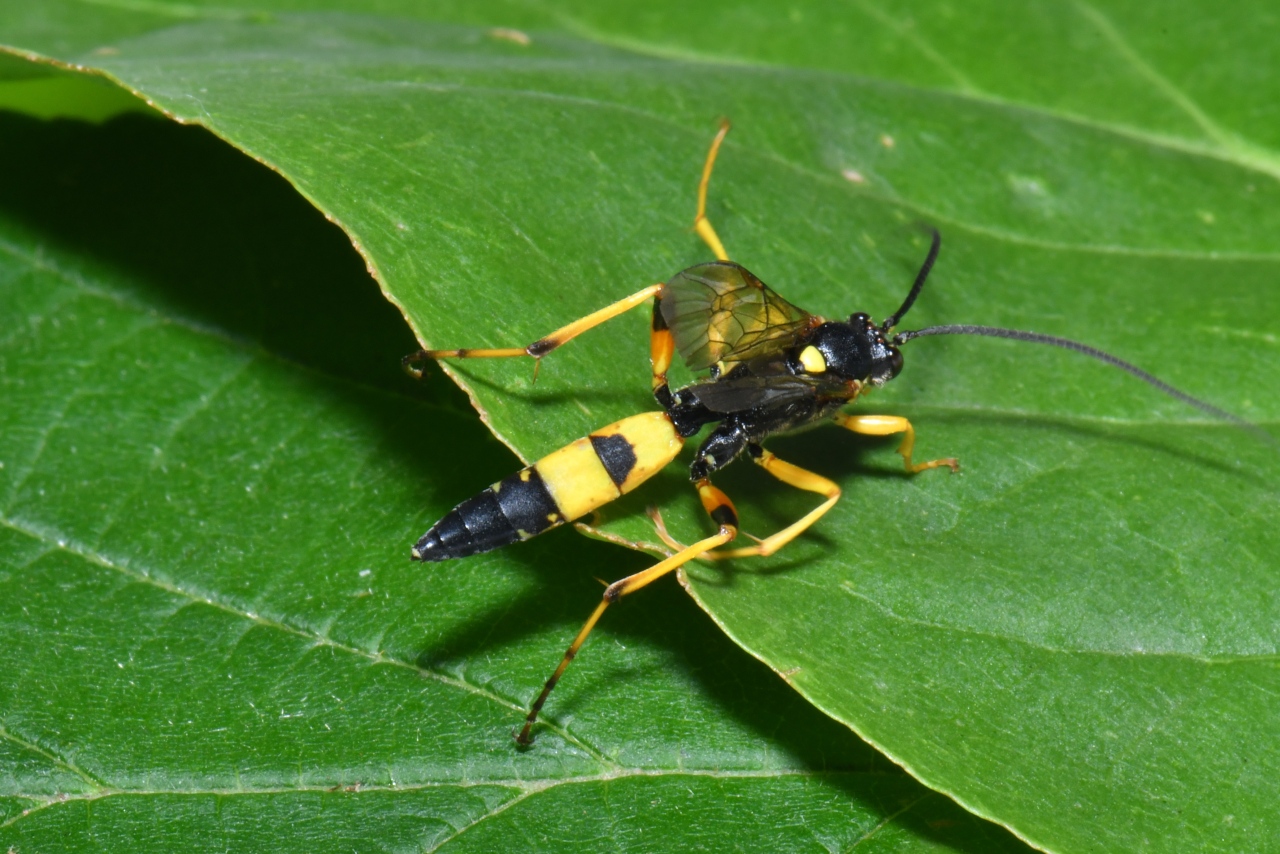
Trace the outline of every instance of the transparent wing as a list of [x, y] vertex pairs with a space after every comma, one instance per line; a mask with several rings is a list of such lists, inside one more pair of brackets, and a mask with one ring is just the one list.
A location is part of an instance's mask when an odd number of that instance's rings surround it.
[[746, 269], [732, 262], [714, 262], [689, 268], [668, 281], [661, 295], [661, 314], [672, 332], [677, 349], [690, 369], [697, 371], [719, 364], [724, 371], [730, 369], [733, 364], [781, 350], [795, 340], [800, 333], [819, 324], [822, 320], [788, 303]]

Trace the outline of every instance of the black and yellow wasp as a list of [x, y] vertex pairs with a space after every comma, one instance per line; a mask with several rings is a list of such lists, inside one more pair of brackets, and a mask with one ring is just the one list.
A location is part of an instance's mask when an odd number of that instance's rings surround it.
[[[708, 425], [716, 425], [697, 450], [689, 475], [717, 532], [685, 547], [660, 529], [658, 533], [675, 552], [653, 566], [610, 584], [533, 705], [516, 739], [523, 746], [546, 699], [609, 604], [698, 558], [722, 559], [772, 554], [811, 526], [837, 502], [842, 492], [835, 482], [780, 459], [762, 446], [768, 437], [825, 419], [863, 436], [903, 435], [898, 451], [909, 473], [940, 467], [959, 469], [953, 458], [913, 462], [914, 430], [906, 417], [844, 413], [843, 406], [897, 376], [904, 364], [898, 345], [925, 335], [974, 334], [1053, 344], [1103, 360], [1208, 413], [1240, 423], [1236, 417], [1181, 392], [1128, 363], [1078, 342], [1034, 333], [983, 326], [943, 326], [891, 334], [919, 294], [939, 253], [940, 238], [936, 230], [927, 256], [902, 306], [877, 326], [865, 312], [844, 320], [827, 320], [789, 304], [748, 270], [731, 261], [706, 215], [706, 194], [714, 163], [729, 126], [725, 121], [710, 146], [698, 188], [695, 230], [719, 260], [694, 266], [580, 319], [523, 348], [422, 350], [405, 358], [405, 369], [420, 378], [420, 362], [433, 359], [528, 356], [538, 360], [578, 335], [652, 298], [651, 364], [653, 393], [662, 409], [627, 417], [573, 442], [464, 501], [431, 527], [411, 549], [414, 560], [438, 561], [483, 553], [571, 522], [635, 489], [675, 459], [686, 440]], [[711, 483], [711, 475], [744, 454], [785, 484], [823, 496], [823, 502], [791, 525], [747, 547], [721, 549], [739, 535], [737, 514], [731, 500]], [[690, 369], [708, 376], [673, 392], [666, 378], [676, 350]]]

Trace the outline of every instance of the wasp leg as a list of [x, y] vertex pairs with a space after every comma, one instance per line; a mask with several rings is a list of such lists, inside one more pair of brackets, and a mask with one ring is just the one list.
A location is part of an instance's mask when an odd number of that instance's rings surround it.
[[728, 262], [729, 258], [719, 238], [706, 215], [706, 196], [714, 164], [720, 147], [731, 126], [727, 119], [722, 119], [719, 130], [713, 140], [705, 162], [698, 190], [698, 203], [694, 226], [696, 232], [710, 248], [717, 259]]
[[403, 358], [402, 363], [406, 371], [416, 378], [422, 378], [420, 364], [426, 361], [447, 358], [498, 358], [528, 356], [539, 360], [550, 352], [586, 331], [607, 321], [631, 309], [659, 293], [665, 285], [654, 284], [614, 303], [575, 321], [524, 347], [479, 349], [468, 348], [440, 350], [420, 350]]
[[654, 395], [665, 408], [670, 408], [672, 402], [667, 381], [667, 375], [674, 357], [675, 349], [674, 338], [662, 313], [662, 295], [660, 291], [655, 297], [652, 311], [650, 353], [652, 373], [652, 387]]
[[883, 436], [904, 433], [905, 436], [897, 451], [903, 458], [907, 472], [914, 473], [947, 465], [954, 473], [960, 469], [956, 458], [944, 458], [916, 464], [911, 461], [915, 438], [914, 430], [910, 422], [905, 418], [897, 416], [877, 415], [849, 415], [841, 413], [835, 416], [836, 423], [848, 430], [862, 435]]
[[655, 531], [659, 537], [667, 547], [671, 549], [673, 553], [688, 548], [685, 544], [678, 541], [671, 535], [666, 526], [660, 510], [656, 507], [650, 506], [647, 510], [647, 514], [655, 527]]
[[702, 557], [716, 560], [754, 556], [767, 556], [774, 553], [798, 536], [830, 510], [841, 497], [841, 490], [837, 484], [826, 478], [778, 458], [773, 453], [758, 446], [752, 446], [751, 451], [754, 461], [777, 479], [790, 486], [825, 496], [826, 500], [800, 519], [775, 534], [758, 541], [757, 545], [725, 551], [708, 552]]
[[704, 479], [696, 485], [704, 507], [719, 527], [717, 533], [701, 540], [645, 570], [617, 581], [607, 587], [601, 601], [572, 642], [558, 666], [533, 704], [522, 728], [515, 738], [520, 745], [529, 745], [532, 741], [531, 730], [546, 700], [608, 606], [622, 597], [638, 590], [709, 551], [736, 538], [738, 524], [736, 511], [726, 495]]

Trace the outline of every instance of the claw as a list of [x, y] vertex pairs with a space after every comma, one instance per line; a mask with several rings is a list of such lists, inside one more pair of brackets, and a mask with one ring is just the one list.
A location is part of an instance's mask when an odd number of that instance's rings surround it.
[[649, 506], [646, 511], [655, 527], [656, 532], [660, 539], [670, 548], [677, 552], [682, 551], [686, 546], [682, 544], [669, 534], [659, 509], [653, 506]]

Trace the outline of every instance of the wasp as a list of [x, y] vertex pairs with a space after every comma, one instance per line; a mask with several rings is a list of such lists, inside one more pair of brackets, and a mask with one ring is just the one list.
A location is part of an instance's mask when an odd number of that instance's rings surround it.
[[[707, 191], [714, 164], [730, 125], [724, 120], [709, 149], [699, 182], [694, 230], [718, 260], [691, 267], [571, 323], [522, 348], [421, 350], [403, 359], [408, 373], [421, 378], [423, 362], [441, 359], [528, 357], [539, 360], [584, 332], [652, 299], [650, 354], [653, 394], [661, 409], [627, 417], [568, 444], [462, 502], [431, 527], [412, 548], [412, 559], [432, 562], [469, 556], [527, 539], [580, 518], [635, 489], [674, 460], [688, 438], [715, 424], [696, 452], [688, 475], [716, 532], [689, 545], [679, 544], [659, 525], [658, 533], [674, 553], [648, 568], [610, 584], [531, 707], [515, 741], [524, 746], [531, 744], [533, 727], [546, 700], [609, 605], [696, 559], [723, 559], [771, 555], [816, 523], [842, 496], [834, 481], [781, 459], [763, 446], [766, 439], [825, 419], [862, 436], [903, 436], [897, 451], [908, 473], [959, 466], [954, 457], [914, 462], [915, 429], [906, 417], [845, 412], [844, 406], [896, 377], [904, 367], [900, 345], [919, 337], [948, 334], [991, 336], [1059, 346], [1102, 360], [1207, 413], [1251, 427], [1247, 422], [1182, 392], [1129, 363], [1076, 341], [1024, 331], [973, 325], [950, 325], [893, 333], [922, 290], [940, 252], [941, 236], [933, 229], [929, 251], [901, 307], [878, 324], [861, 311], [843, 320], [829, 320], [791, 305], [746, 268], [731, 261], [706, 213]], [[711, 482], [712, 475], [745, 454], [783, 484], [822, 496], [822, 502], [792, 524], [749, 546], [725, 549], [739, 534], [738, 515], [731, 499]], [[706, 375], [681, 389], [671, 390], [666, 376], [677, 351], [690, 370]]]

